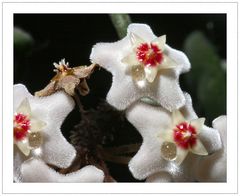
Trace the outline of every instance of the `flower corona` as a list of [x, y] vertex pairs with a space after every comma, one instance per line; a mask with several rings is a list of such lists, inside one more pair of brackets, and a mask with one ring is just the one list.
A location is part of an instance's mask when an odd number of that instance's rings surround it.
[[163, 53], [159, 47], [155, 44], [142, 43], [137, 49], [136, 54], [138, 60], [144, 64], [144, 66], [148, 66], [155, 67], [163, 61]]

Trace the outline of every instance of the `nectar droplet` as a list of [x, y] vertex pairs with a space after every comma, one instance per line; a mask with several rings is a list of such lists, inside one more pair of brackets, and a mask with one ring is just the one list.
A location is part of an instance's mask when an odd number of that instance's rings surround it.
[[28, 134], [29, 146], [34, 149], [37, 148], [39, 148], [41, 146], [43, 139], [42, 134], [39, 132], [32, 132]]
[[144, 67], [140, 66], [134, 66], [131, 71], [133, 79], [136, 81], [140, 81], [145, 79], [145, 74]]
[[164, 142], [161, 147], [161, 156], [166, 160], [171, 161], [175, 159], [177, 154], [177, 149], [175, 144], [171, 142]]

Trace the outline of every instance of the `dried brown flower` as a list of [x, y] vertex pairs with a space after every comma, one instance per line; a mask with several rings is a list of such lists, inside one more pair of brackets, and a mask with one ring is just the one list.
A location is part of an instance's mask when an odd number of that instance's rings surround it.
[[69, 62], [65, 63], [65, 59], [63, 59], [58, 63], [60, 64], [54, 63], [52, 64], [57, 68], [53, 70], [57, 73], [56, 74], [51, 80], [49, 84], [43, 89], [39, 91], [35, 92], [35, 95], [40, 97], [45, 96], [51, 95], [52, 94], [59, 90], [63, 90], [68, 94], [71, 96], [75, 96], [75, 91], [76, 87], [79, 90], [80, 94], [84, 96], [88, 94], [89, 92], [89, 88], [87, 84], [86, 79], [87, 78], [91, 75], [97, 65], [96, 64], [92, 64], [89, 66], [81, 66], [70, 68], [69, 66]]

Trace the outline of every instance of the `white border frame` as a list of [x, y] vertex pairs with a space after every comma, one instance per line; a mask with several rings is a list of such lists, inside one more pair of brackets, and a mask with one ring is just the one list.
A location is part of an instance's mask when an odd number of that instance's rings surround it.
[[[137, 193], [179, 193], [183, 194], [192, 193], [216, 193], [220, 194], [227, 193], [238, 194], [238, 182], [237, 151], [238, 147], [237, 140], [238, 136], [237, 131], [237, 88], [237, 53], [238, 49], [237, 44], [237, 28], [238, 2], [232, 2], [227, 3], [221, 2], [209, 2], [205, 3], [195, 2], [154, 2], [148, 2], [134, 3], [128, 2], [124, 3], [116, 2], [109, 3], [91, 2], [86, 3], [81, 2], [61, 3], [50, 2], [42, 3], [14, 3], [6, 2], [2, 4], [3, 8], [2, 16], [3, 22], [3, 35], [2, 39], [3, 45], [2, 51], [3, 59], [3, 72], [2, 76], [3, 88], [3, 125], [2, 140], [3, 144], [2, 153], [2, 160], [3, 177], [2, 182], [3, 194], [27, 193], [58, 193], [62, 194], [73, 193]], [[228, 136], [227, 141], [228, 145], [227, 154], [228, 158], [227, 171], [227, 183], [165, 183], [164, 185], [155, 183], [113, 183], [110, 185], [107, 183], [86, 183], [82, 184], [72, 183], [67, 183], [63, 185], [59, 183], [13, 183], [13, 157], [11, 156], [13, 151], [13, 145], [12, 132], [6, 130], [12, 130], [12, 126], [13, 94], [12, 90], [13, 78], [13, 13], [226, 13], [227, 15], [227, 108], [227, 123]]]

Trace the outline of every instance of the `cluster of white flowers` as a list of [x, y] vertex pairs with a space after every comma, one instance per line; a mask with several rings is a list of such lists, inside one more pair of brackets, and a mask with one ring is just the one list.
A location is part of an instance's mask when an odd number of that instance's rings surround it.
[[[106, 98], [109, 104], [120, 110], [124, 110], [127, 118], [139, 132], [143, 138], [143, 142], [139, 150], [129, 163], [129, 170], [136, 179], [152, 182], [213, 181], [213, 182], [226, 181], [226, 116], [221, 116], [213, 122], [213, 129], [204, 125], [205, 118], [198, 118], [194, 111], [190, 95], [182, 91], [179, 84], [179, 75], [190, 70], [190, 62], [184, 53], [174, 49], [166, 44], [166, 36], [156, 37], [148, 25], [142, 24], [131, 24], [128, 28], [128, 32], [125, 38], [114, 43], [99, 43], [94, 46], [90, 58], [92, 62], [99, 65], [112, 73], [112, 85]], [[62, 135], [60, 128], [67, 115], [71, 112], [75, 105], [71, 97], [61, 90], [47, 97], [37, 97], [30, 94], [24, 85], [14, 85], [14, 162], [14, 182], [104, 182], [104, 172], [92, 165], [88, 165], [76, 172], [65, 175], [58, 173], [48, 165], [53, 165], [59, 168], [65, 168], [70, 166], [76, 156], [76, 150]], [[144, 102], [142, 98], [147, 98], [157, 103], [157, 106]]]
[[[107, 95], [107, 100], [111, 105], [120, 110], [125, 110], [127, 118], [136, 128], [144, 139], [141, 148], [129, 163], [129, 169], [135, 178], [140, 180], [147, 179], [147, 182], [166, 182], [173, 181], [177, 182], [186, 181], [226, 181], [226, 157], [225, 152], [226, 144], [223, 145], [221, 140], [226, 141], [226, 124], [222, 123], [227, 119], [221, 118], [214, 121], [214, 129], [204, 125], [205, 118], [198, 118], [193, 109], [190, 95], [181, 90], [178, 79], [180, 74], [189, 71], [191, 66], [189, 60], [183, 52], [174, 49], [166, 44], [166, 36], [156, 37], [149, 26], [144, 24], [131, 24], [128, 28], [128, 32], [126, 37], [119, 41], [114, 43], [99, 43], [94, 46], [90, 57], [93, 63], [97, 63], [108, 71], [112, 73], [112, 85]], [[148, 98], [159, 104], [159, 106], [152, 106], [143, 101], [143, 98]], [[222, 133], [220, 138], [219, 129]]]

